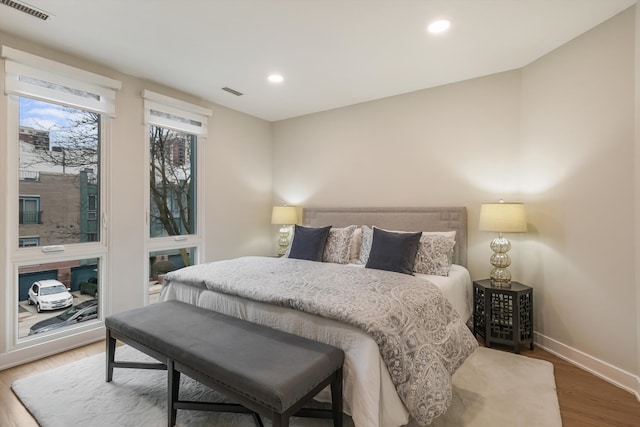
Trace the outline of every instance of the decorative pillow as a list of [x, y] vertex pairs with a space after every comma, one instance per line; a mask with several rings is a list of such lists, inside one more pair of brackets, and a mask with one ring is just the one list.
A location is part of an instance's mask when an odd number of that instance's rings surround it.
[[[354, 263], [359, 264], [366, 265], [368, 260], [372, 242], [373, 234], [373, 228], [365, 225], [362, 225], [362, 234], [360, 250], [358, 259], [353, 261]], [[446, 231], [422, 232], [421, 241], [430, 237], [440, 236], [452, 240], [455, 245], [455, 241], [456, 231], [454, 230]], [[438, 268], [433, 267], [433, 263], [430, 264], [430, 267], [426, 267], [427, 260], [421, 264], [420, 271], [414, 270], [419, 273], [423, 271], [438, 271]], [[422, 254], [420, 259], [433, 258], [432, 256], [427, 256], [427, 252], [429, 252], [431, 247], [431, 243], [427, 242]], [[451, 260], [453, 256], [453, 248], [452, 246], [449, 256], [450, 263], [446, 269], [447, 273], [444, 275], [448, 275], [448, 271], [451, 265]], [[398, 233], [408, 233], [403, 231], [383, 230]], [[434, 274], [432, 273], [422, 273], [425, 274]], [[416, 260], [417, 263], [420, 260]], [[445, 271], [441, 269], [440, 271]]]
[[357, 227], [356, 225], [352, 225], [342, 228], [331, 228], [325, 246], [323, 257], [323, 262], [327, 262], [343, 264], [349, 263], [350, 259], [350, 252], [352, 241], [352, 237]]
[[291, 244], [291, 249], [288, 255], [289, 258], [294, 258], [322, 262], [326, 243], [331, 227], [331, 226], [316, 228], [306, 227], [298, 225], [295, 225], [295, 232], [293, 240]]
[[359, 264], [366, 265], [367, 261], [368, 261], [369, 255], [371, 249], [373, 236], [373, 230], [370, 226], [363, 225], [362, 228], [361, 244], [360, 248], [359, 257], [358, 261], [355, 263]]
[[352, 235], [352, 239], [350, 249], [350, 263], [358, 263], [359, 261], [360, 250], [362, 242], [362, 227], [357, 227]]
[[441, 236], [456, 240], [455, 239], [456, 235], [456, 230], [451, 230], [449, 231], [428, 231], [430, 232], [424, 231], [422, 232], [423, 236]]
[[385, 231], [381, 229], [374, 228], [371, 248], [368, 260], [365, 267], [396, 272], [413, 275], [413, 270], [419, 243], [422, 233], [398, 233]]
[[427, 235], [423, 233], [420, 242], [415, 260], [414, 271], [417, 273], [433, 275], [448, 276], [450, 268], [452, 263], [453, 251], [456, 242], [453, 238], [442, 235]]

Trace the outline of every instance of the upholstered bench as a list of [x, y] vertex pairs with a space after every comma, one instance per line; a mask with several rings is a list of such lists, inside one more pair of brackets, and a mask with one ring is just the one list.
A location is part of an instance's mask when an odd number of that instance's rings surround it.
[[[107, 382], [112, 381], [114, 368], [168, 369], [168, 426], [175, 426], [177, 409], [252, 413], [258, 426], [263, 426], [259, 414], [271, 418], [273, 426], [287, 427], [291, 416], [307, 416], [333, 418], [334, 427], [342, 426], [342, 369], [344, 354], [342, 350], [329, 345], [177, 301], [169, 301], [108, 316], [105, 320], [107, 331]], [[180, 373], [182, 373], [226, 395], [239, 404], [183, 401], [179, 400]], [[158, 360], [157, 364], [115, 361], [116, 339], [130, 345]], [[303, 406], [327, 385], [331, 385], [332, 405], [331, 410], [304, 409]]]

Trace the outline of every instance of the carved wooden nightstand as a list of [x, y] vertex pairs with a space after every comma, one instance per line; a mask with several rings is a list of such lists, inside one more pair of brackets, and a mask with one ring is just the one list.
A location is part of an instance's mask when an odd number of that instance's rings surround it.
[[530, 349], [533, 350], [533, 299], [532, 288], [517, 282], [511, 282], [511, 288], [493, 287], [490, 279], [473, 281], [473, 303], [474, 307], [473, 320], [473, 333], [482, 337], [487, 347], [494, 343], [508, 345], [512, 345], [516, 353], [520, 353], [520, 344], [529, 343]]

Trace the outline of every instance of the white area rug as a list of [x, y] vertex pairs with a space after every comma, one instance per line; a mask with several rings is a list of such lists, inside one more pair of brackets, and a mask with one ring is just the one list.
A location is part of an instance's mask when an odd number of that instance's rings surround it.
[[[14, 382], [11, 388], [43, 427], [84, 425], [93, 427], [106, 426], [166, 426], [166, 371], [123, 369], [115, 369], [113, 382], [105, 383], [105, 354], [100, 354]], [[452, 405], [446, 414], [435, 421], [433, 425], [439, 427], [560, 427], [561, 421], [552, 366], [549, 362], [480, 347], [454, 375], [454, 395]], [[250, 416], [243, 414], [228, 414], [178, 410], [177, 426], [251, 427], [255, 426]], [[181, 399], [220, 401], [220, 396], [185, 376], [181, 385]], [[131, 347], [123, 346], [116, 351], [116, 360], [152, 360]], [[292, 418], [291, 427], [327, 427], [332, 425], [332, 421], [304, 418]], [[351, 419], [345, 416], [345, 427], [352, 426]], [[269, 420], [264, 420], [266, 426], [270, 425]]]

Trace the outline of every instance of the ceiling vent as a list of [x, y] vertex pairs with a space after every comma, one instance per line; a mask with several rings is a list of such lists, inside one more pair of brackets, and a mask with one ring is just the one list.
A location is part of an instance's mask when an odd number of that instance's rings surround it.
[[237, 96], [241, 96], [244, 94], [240, 92], [231, 88], [227, 87], [223, 87], [222, 90], [223, 90]]
[[12, 0], [0, 0], [0, 4], [2, 4], [22, 12], [42, 20], [46, 20], [51, 16], [44, 12], [22, 3]]

